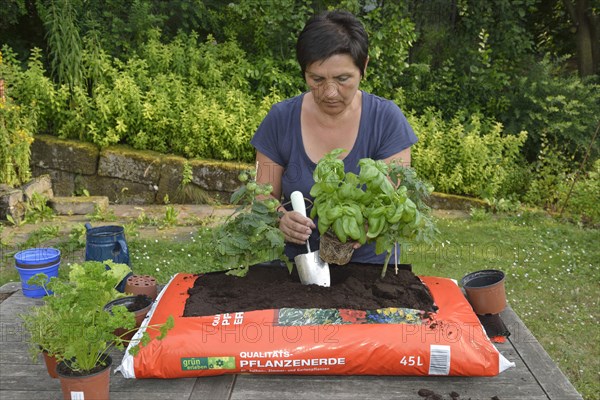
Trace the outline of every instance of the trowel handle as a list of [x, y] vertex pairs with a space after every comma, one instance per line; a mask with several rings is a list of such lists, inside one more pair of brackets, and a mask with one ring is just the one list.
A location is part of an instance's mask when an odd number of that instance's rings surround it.
[[[290, 196], [293, 210], [300, 213], [302, 216], [307, 217], [306, 212], [306, 208], [304, 199], [303, 194], [299, 191], [293, 191]], [[306, 242], [308, 253], [312, 253], [311, 252], [309, 241], [308, 239]]]
[[306, 208], [304, 199], [303, 194], [299, 191], [293, 191], [290, 196], [293, 210], [300, 213], [302, 216], [306, 217]]

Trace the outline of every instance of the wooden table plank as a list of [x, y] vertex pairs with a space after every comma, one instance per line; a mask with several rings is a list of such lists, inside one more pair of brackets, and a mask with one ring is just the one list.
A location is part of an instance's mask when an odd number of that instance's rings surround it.
[[512, 309], [509, 307], [500, 314], [511, 333], [509, 340], [511, 344], [521, 357], [526, 363], [528, 369], [535, 378], [541, 387], [550, 399], [571, 400], [580, 400], [582, 397], [550, 357], [537, 340]]
[[[554, 400], [581, 399], [581, 397], [513, 311], [508, 307], [503, 313], [502, 317], [512, 334], [508, 342], [496, 345], [500, 352], [517, 365], [494, 377], [413, 377], [383, 376], [305, 376], [283, 375], [255, 375], [245, 374], [198, 378], [133, 380], [124, 378], [119, 374], [111, 374], [111, 395], [115, 400], [174, 399], [180, 400], [221, 399], [335, 399], [370, 398], [419, 399], [418, 389], [429, 389], [448, 398], [451, 391], [459, 393], [461, 399], [490, 399], [495, 395], [501, 399]], [[18, 291], [0, 304], [0, 398], [17, 400], [35, 398], [62, 399], [59, 381], [49, 377], [42, 361], [31, 360], [27, 351], [27, 336], [17, 316], [41, 301], [27, 298]], [[113, 370], [119, 363], [122, 356], [121, 352], [110, 352], [113, 359]]]
[[194, 388], [189, 400], [204, 400], [208, 399], [215, 400], [227, 400], [231, 398], [233, 388], [237, 379], [237, 375], [223, 375], [219, 376], [207, 377], [201, 378], [197, 378]]
[[[187, 394], [177, 393], [161, 393], [139, 392], [120, 392], [111, 390], [110, 394], [111, 399], [118, 400], [186, 400], [189, 398]], [[2, 400], [30, 400], [34, 399], [53, 400], [63, 400], [63, 395], [59, 388], [58, 390], [36, 391], [37, 392], [27, 391], [9, 391], [1, 390], [0, 393]], [[208, 397], [204, 400], [211, 400], [213, 399]]]
[[[41, 364], [30, 364], [26, 365], [11, 366], [5, 365], [0, 366], [0, 382], [2, 391], [6, 390], [19, 391], [25, 390], [31, 392], [44, 391], [51, 390], [60, 391], [60, 382], [56, 379], [51, 378], [48, 374], [45, 365]], [[4, 398], [2, 394], [0, 398]]]
[[38, 356], [37, 359], [33, 359], [29, 352], [27, 348], [19, 347], [14, 347], [7, 350], [3, 350], [0, 354], [0, 364], [18, 365], [23, 364], [38, 364], [43, 365], [43, 361], [41, 356]]
[[0, 395], [3, 400], [30, 400], [34, 399], [55, 400], [63, 400], [63, 396], [61, 391], [52, 390], [38, 391], [35, 392], [22, 390], [20, 391], [16, 391], [0, 389]]
[[525, 386], [515, 387], [510, 379], [484, 378], [426, 377], [380, 376], [301, 376], [279, 375], [240, 375], [237, 379], [231, 399], [337, 399], [388, 398], [412, 400], [420, 398], [417, 393], [421, 389], [429, 389], [447, 398], [452, 391], [459, 393], [461, 399], [491, 399], [494, 395], [502, 399], [533, 400], [544, 400], [548, 399], [541, 389], [533, 384]]
[[126, 379], [118, 374], [111, 374], [110, 383], [110, 393], [122, 393], [115, 399], [129, 399], [135, 393], [141, 393], [148, 395], [156, 396], [156, 398], [167, 398], [167, 396], [175, 396], [172, 398], [182, 398], [189, 399], [194, 388], [196, 379], [192, 378], [168, 379], [170, 380], [158, 379]]

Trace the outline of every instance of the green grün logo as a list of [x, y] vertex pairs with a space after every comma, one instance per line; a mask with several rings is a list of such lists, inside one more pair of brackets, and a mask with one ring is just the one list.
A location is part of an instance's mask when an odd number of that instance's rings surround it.
[[236, 369], [236, 364], [235, 357], [186, 357], [181, 359], [181, 368], [183, 371], [194, 370], [221, 369]]

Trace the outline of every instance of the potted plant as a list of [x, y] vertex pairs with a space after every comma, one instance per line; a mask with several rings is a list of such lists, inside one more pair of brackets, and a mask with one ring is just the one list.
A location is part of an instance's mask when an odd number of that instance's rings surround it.
[[[140, 295], [127, 295], [124, 297], [120, 297], [111, 301], [104, 306], [104, 310], [111, 312], [117, 306], [123, 306], [130, 312], [134, 314], [135, 322], [135, 329], [139, 328], [151, 308], [153, 302], [152, 298], [141, 293]], [[115, 331], [115, 334], [120, 337], [124, 341], [130, 341], [135, 332], [133, 330], [122, 327]]]
[[30, 352], [33, 358], [42, 353], [50, 376], [56, 377], [56, 364], [64, 358], [64, 341], [60, 336], [59, 329], [70, 316], [73, 311], [74, 304], [76, 299], [55, 296], [52, 291], [56, 288], [63, 293], [73, 285], [79, 291], [91, 291], [97, 303], [107, 302], [121, 295], [114, 287], [119, 283], [120, 276], [130, 268], [126, 265], [113, 263], [111, 260], [104, 263], [88, 261], [81, 264], [75, 264], [70, 268], [69, 278], [70, 286], [64, 281], [53, 278], [49, 279], [44, 273], [37, 274], [28, 280], [28, 284], [38, 286], [44, 291], [46, 295], [44, 304], [38, 307], [34, 307], [26, 314], [20, 316], [24, 324], [25, 329], [29, 332]]
[[329, 250], [333, 238], [351, 248], [354, 240], [360, 243], [375, 242], [376, 254], [387, 253], [382, 272], [382, 278], [385, 274], [394, 246], [412, 241], [421, 242], [431, 242], [437, 231], [429, 216], [429, 209], [424, 200], [432, 190], [426, 183], [418, 179], [413, 169], [394, 163], [388, 165], [384, 161], [365, 158], [359, 161], [360, 171], [359, 175], [344, 172], [343, 161], [338, 158], [345, 150], [335, 149], [320, 160], [314, 172], [315, 183], [310, 193], [314, 200], [311, 217], [318, 216], [318, 228], [321, 235], [321, 257], [327, 262], [342, 265], [350, 261], [351, 253], [342, 259], [328, 257], [344, 252], [338, 249]]
[[207, 254], [232, 274], [244, 276], [251, 265], [272, 261], [278, 259], [285, 263], [291, 272], [292, 266], [284, 251], [284, 237], [278, 227], [280, 216], [277, 209], [280, 205], [279, 201], [269, 196], [273, 187], [269, 184], [258, 184], [255, 180], [256, 170], [241, 172], [239, 178], [242, 184], [232, 195], [231, 202], [237, 205], [236, 211], [221, 224], [215, 227], [212, 231], [214, 246], [211, 254]]
[[[53, 339], [56, 337], [57, 321], [61, 318], [59, 313], [47, 304], [37, 307], [33, 307], [30, 312], [21, 316], [24, 328], [29, 332], [30, 353], [35, 360], [41, 352], [49, 375], [53, 378], [57, 378], [56, 367], [58, 361], [56, 355], [60, 353], [60, 349], [58, 343]], [[44, 274], [40, 274], [41, 283], [45, 288], [46, 280]], [[32, 278], [32, 282], [38, 282], [37, 278]]]
[[353, 252], [353, 240], [365, 245], [367, 238], [367, 232], [364, 222], [364, 211], [370, 200], [369, 195], [362, 187], [359, 176], [350, 172], [345, 174], [343, 161], [337, 157], [345, 151], [342, 149], [335, 149], [323, 157], [316, 166], [313, 176], [315, 183], [311, 189], [310, 194], [315, 200], [310, 214], [311, 218], [318, 216], [318, 228], [321, 238], [320, 256], [324, 261], [334, 264], [343, 265], [349, 262]]
[[[108, 354], [113, 347], [124, 349], [123, 337], [135, 327], [135, 316], [123, 306], [112, 307], [111, 312], [104, 310], [104, 305], [111, 300], [124, 295], [114, 290], [120, 279], [118, 271], [119, 264], [112, 264], [110, 269], [106, 269], [104, 263], [94, 262], [72, 265], [68, 280], [56, 278], [51, 279], [47, 286], [54, 294], [45, 297], [45, 304], [23, 316], [26, 327], [31, 334], [31, 347], [39, 349], [40, 344], [58, 359], [57, 372], [60, 379], [65, 399], [71, 398], [71, 392], [83, 392], [85, 397], [108, 398], [109, 386], [109, 373], [112, 360]], [[157, 339], [162, 339], [167, 330], [172, 327], [173, 321], [171, 317], [164, 325], [150, 328], [160, 329], [161, 335]], [[147, 329], [136, 346], [145, 345], [150, 339]], [[51, 317], [52, 327], [44, 326], [47, 316]], [[119, 328], [127, 329], [123, 333], [117, 334]], [[134, 346], [131, 351], [136, 352], [138, 347]], [[35, 278], [43, 280], [43, 274]], [[98, 384], [101, 386], [87, 386]]]

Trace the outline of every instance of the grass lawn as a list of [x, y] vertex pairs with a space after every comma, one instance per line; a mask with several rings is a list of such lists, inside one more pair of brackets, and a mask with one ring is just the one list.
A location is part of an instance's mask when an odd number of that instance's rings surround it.
[[518, 216], [485, 219], [478, 221], [471, 219], [438, 219], [441, 243], [433, 249], [416, 248], [405, 251], [405, 261], [412, 263], [414, 271], [419, 274], [450, 277], [459, 280], [468, 272], [484, 269], [499, 269], [505, 272], [507, 301], [585, 399], [600, 399], [600, 330], [597, 322], [600, 317], [600, 231], [581, 229], [571, 224], [561, 224], [551, 219], [534, 214], [522, 214]]
[[[600, 231], [581, 228], [571, 224], [560, 223], [539, 213], [524, 212], [515, 215], [498, 217], [476, 212], [471, 218], [457, 218], [441, 217], [437, 219], [440, 243], [433, 247], [412, 247], [403, 249], [402, 262], [412, 264], [416, 274], [448, 277], [459, 280], [467, 273], [483, 269], [500, 269], [506, 273], [506, 289], [508, 302], [585, 399], [600, 399], [600, 330], [597, 322], [600, 317]], [[132, 269], [138, 274], [151, 274], [164, 283], [176, 272], [200, 272], [220, 269], [218, 263], [205, 258], [207, 251], [212, 245], [209, 232], [203, 228], [175, 241], [145, 238], [133, 225], [126, 234], [130, 250]], [[19, 280], [13, 268], [2, 268], [0, 278], [0, 284], [10, 280]]]

